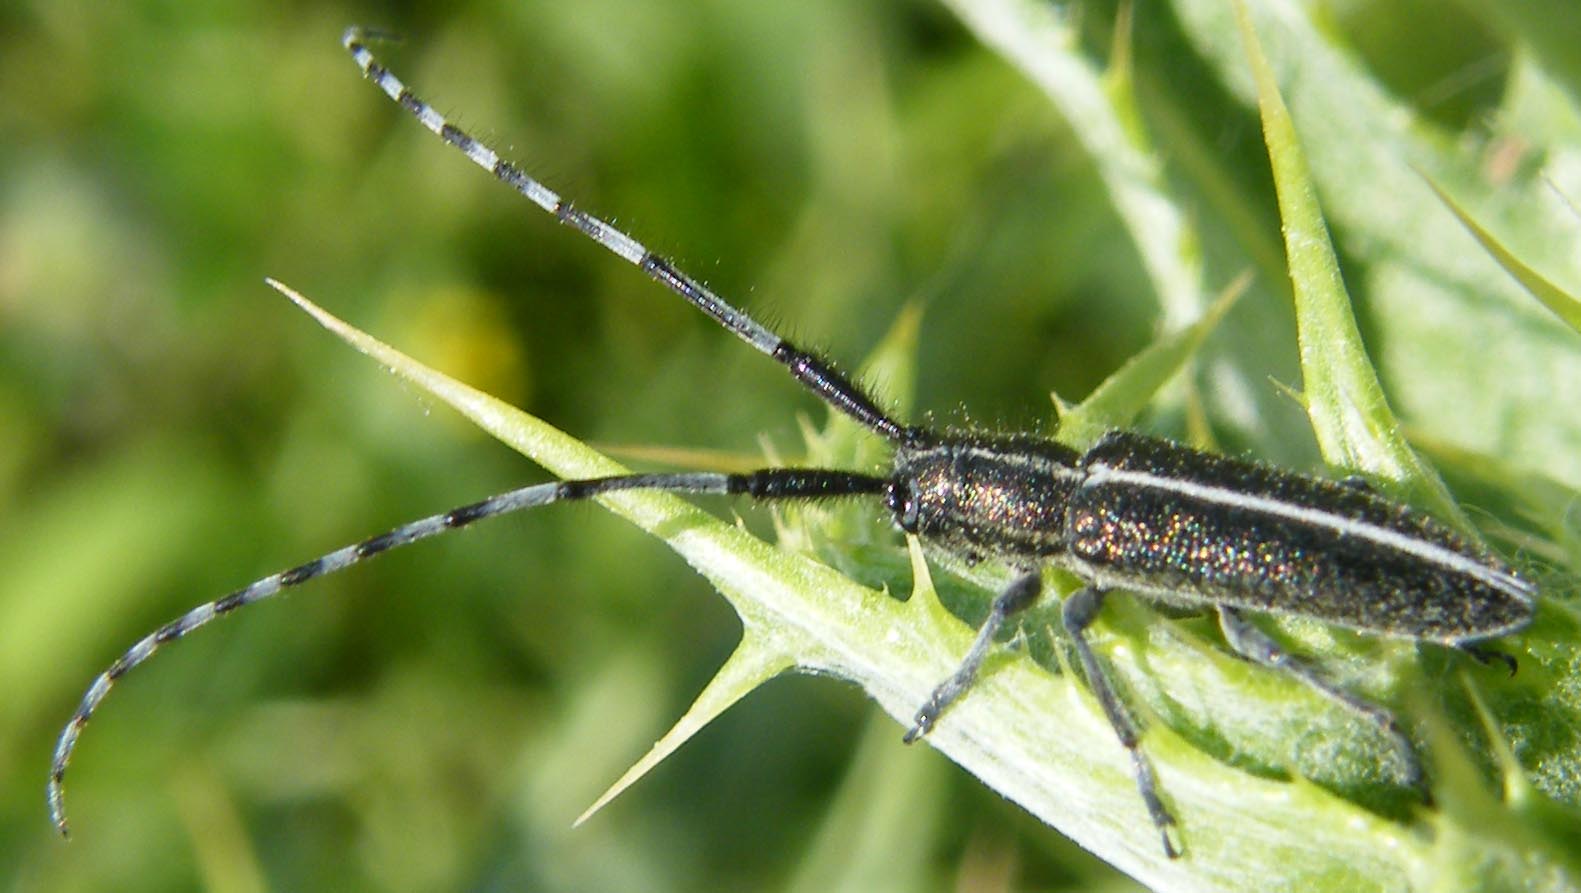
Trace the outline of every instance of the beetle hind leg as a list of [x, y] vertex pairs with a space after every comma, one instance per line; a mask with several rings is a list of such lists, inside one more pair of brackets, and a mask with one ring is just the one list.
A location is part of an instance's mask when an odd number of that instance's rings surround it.
[[1518, 662], [1514, 655], [1478, 644], [1463, 643], [1452, 646], [1484, 666], [1488, 666], [1497, 663], [1505, 667], [1510, 677], [1516, 676], [1518, 668]]
[[1269, 636], [1250, 622], [1235, 608], [1221, 605], [1217, 608], [1221, 628], [1229, 645], [1241, 656], [1260, 665], [1287, 673], [1357, 714], [1378, 728], [1393, 744], [1403, 768], [1403, 779], [1410, 787], [1421, 787], [1423, 775], [1414, 747], [1401, 729], [1398, 721], [1392, 712], [1339, 687], [1311, 666], [1292, 655]]

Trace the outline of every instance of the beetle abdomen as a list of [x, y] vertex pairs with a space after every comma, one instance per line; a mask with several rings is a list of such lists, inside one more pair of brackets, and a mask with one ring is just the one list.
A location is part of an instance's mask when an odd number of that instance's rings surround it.
[[1535, 588], [1499, 559], [1435, 520], [1359, 487], [1282, 471], [1265, 465], [1207, 454], [1166, 441], [1113, 431], [1082, 457], [1083, 480], [1068, 504], [1067, 527], [1071, 556], [1096, 579], [1178, 602], [1198, 600], [1278, 613], [1297, 614], [1365, 631], [1458, 643], [1490, 638], [1524, 626], [1532, 615]]

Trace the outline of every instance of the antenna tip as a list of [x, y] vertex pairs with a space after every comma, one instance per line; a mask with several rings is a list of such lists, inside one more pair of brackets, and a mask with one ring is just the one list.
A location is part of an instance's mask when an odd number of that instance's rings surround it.
[[63, 800], [63, 792], [58, 781], [52, 781], [49, 787], [48, 796], [50, 819], [60, 837], [64, 840], [70, 840], [71, 836], [70, 826], [65, 814]]

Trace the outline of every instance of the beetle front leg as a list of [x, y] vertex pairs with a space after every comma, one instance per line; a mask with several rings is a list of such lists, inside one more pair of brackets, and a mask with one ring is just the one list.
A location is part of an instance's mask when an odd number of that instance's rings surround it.
[[928, 733], [941, 715], [951, 704], [969, 689], [987, 656], [996, 635], [1006, 619], [1026, 609], [1036, 601], [1042, 590], [1041, 572], [1033, 571], [1016, 578], [995, 597], [988, 616], [980, 628], [969, 651], [955, 672], [937, 687], [916, 714], [912, 726], [904, 736], [905, 743], [911, 743]]

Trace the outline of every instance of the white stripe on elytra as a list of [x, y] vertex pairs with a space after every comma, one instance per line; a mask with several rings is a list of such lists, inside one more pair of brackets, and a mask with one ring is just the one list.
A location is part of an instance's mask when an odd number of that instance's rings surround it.
[[1474, 578], [1529, 603], [1535, 597], [1531, 584], [1512, 575], [1487, 566], [1458, 552], [1377, 524], [1361, 521], [1321, 509], [1251, 494], [1228, 488], [1182, 480], [1140, 471], [1123, 470], [1100, 464], [1090, 465], [1084, 487], [1114, 482], [1161, 490], [1225, 506], [1292, 520], [1370, 541], [1378, 545], [1414, 556], [1427, 562]]

